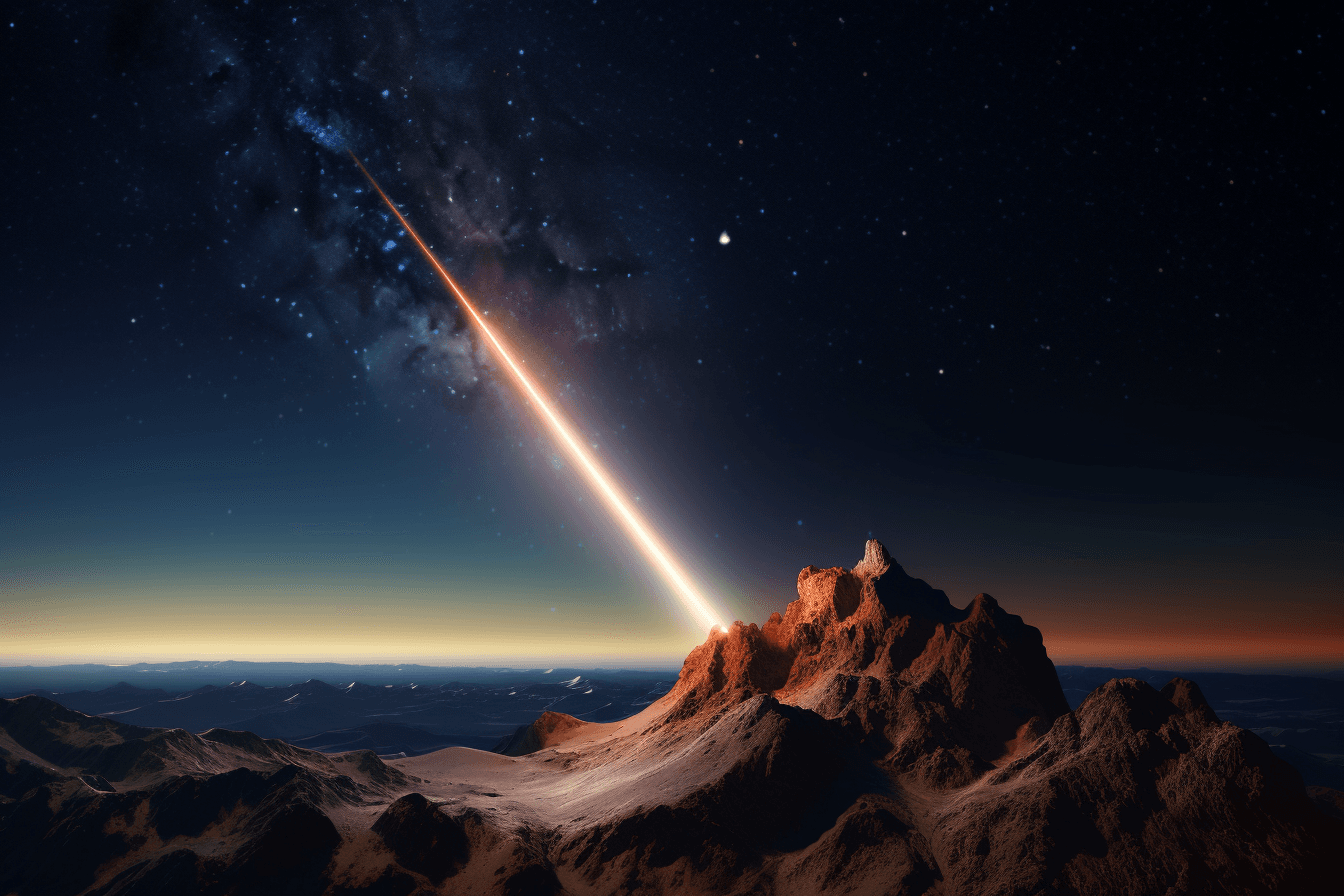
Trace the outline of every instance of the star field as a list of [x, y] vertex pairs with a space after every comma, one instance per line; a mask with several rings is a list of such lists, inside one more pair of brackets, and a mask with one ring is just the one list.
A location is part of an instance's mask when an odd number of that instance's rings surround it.
[[[1279, 632], [1340, 631], [1338, 553], [1340, 331], [1337, 18], [1326, 6], [1077, 8], [1043, 3], [665, 7], [602, 3], [117, 4], [23, 8], [5, 22], [7, 326], [3, 579], [12, 609], [59, 645], [61, 624], [33, 609], [174, 581], [186, 606], [265, 588], [267, 572], [323, 593], [343, 576], [400, 582], [417, 596], [514, 568], [507, 591], [543, 645], [557, 618], [626, 615], [669, 645], [696, 642], [607, 523], [343, 150], [354, 150], [483, 308], [527, 351], [554, 397], [734, 615], [759, 621], [780, 606], [800, 565], [853, 563], [854, 546], [874, 532], [912, 572], [995, 595], [1083, 657], [1090, 642], [1137, 661], [1153, 628], [1193, 631], [1223, 588], [1234, 591], [1219, 636], [1262, 665], [1283, 649], [1256, 651], [1254, 631], [1270, 601], [1297, 594]], [[449, 616], [472, 604], [467, 640], [497, 637], [473, 596], [408, 597]], [[557, 580], [574, 587], [570, 603], [547, 595]]]

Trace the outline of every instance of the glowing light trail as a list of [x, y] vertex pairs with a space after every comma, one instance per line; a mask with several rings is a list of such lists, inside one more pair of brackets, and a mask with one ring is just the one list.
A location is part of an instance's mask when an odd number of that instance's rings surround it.
[[501, 340], [488, 325], [466, 294], [391, 200], [353, 151], [347, 150], [352, 159], [451, 292], [472, 319], [513, 376], [524, 395], [530, 400], [538, 415], [565, 449], [590, 486], [625, 530], [632, 541], [655, 570], [660, 574], [693, 617], [713, 628], [726, 630], [719, 617], [695, 588], [648, 525], [625, 498], [576, 435], [571, 424], [555, 409]]

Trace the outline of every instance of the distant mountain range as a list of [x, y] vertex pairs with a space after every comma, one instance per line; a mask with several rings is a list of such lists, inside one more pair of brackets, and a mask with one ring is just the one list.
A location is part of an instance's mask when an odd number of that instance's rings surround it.
[[529, 725], [544, 711], [559, 711], [590, 721], [610, 721], [634, 714], [667, 692], [675, 678], [616, 682], [576, 675], [561, 680], [553, 671], [546, 681], [527, 681], [527, 675], [515, 675], [519, 684], [503, 686], [461, 683], [430, 685], [349, 683], [341, 687], [316, 680], [285, 686], [264, 686], [248, 681], [204, 686], [176, 694], [160, 689], [146, 689], [123, 683], [99, 690], [57, 693], [39, 688], [30, 692], [74, 710], [143, 727], [178, 728], [199, 732], [214, 728], [241, 730], [326, 752], [368, 749], [382, 755], [417, 755], [450, 746], [466, 746], [489, 750], [520, 727]]
[[414, 664], [362, 664], [234, 661], [230, 660], [130, 664], [126, 665], [74, 664], [47, 666], [0, 666], [0, 696], [21, 696], [39, 689], [63, 693], [82, 690], [101, 690], [120, 683], [177, 694], [209, 685], [219, 686], [241, 682], [267, 686], [289, 686], [314, 679], [340, 686], [355, 682], [372, 685], [433, 685], [457, 683], [502, 686], [517, 683], [564, 680], [577, 675], [617, 683], [637, 685], [648, 682], [675, 680], [677, 668], [611, 669], [600, 667], [510, 667], [426, 666]]

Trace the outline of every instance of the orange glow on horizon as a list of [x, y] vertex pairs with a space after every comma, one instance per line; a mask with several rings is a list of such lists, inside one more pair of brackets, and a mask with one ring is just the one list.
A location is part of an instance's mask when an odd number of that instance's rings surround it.
[[538, 416], [560, 443], [592, 489], [653, 568], [666, 581], [673, 593], [694, 618], [714, 629], [726, 630], [720, 618], [673, 559], [670, 553], [575, 435], [572, 425], [551, 404], [523, 368], [524, 361], [517, 361], [504, 343], [487, 324], [466, 294], [391, 200], [353, 151], [347, 150], [351, 158], [427, 259], [444, 284], [470, 316], [512, 375], [524, 396], [537, 411]]
[[1045, 632], [1045, 645], [1052, 661], [1058, 665], [1115, 666], [1146, 666], [1158, 668], [1231, 668], [1235, 666], [1315, 666], [1334, 669], [1344, 664], [1344, 655], [1338, 630], [1294, 633], [1276, 632], [1233, 632], [1195, 628], [1152, 632], [1141, 636], [1133, 634], [1099, 635], [1093, 632]]

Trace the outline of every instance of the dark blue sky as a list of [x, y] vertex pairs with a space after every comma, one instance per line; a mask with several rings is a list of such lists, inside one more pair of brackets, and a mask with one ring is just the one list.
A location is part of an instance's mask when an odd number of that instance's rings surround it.
[[674, 661], [702, 637], [586, 495], [349, 161], [312, 139], [318, 125], [353, 147], [471, 292], [548, 373], [547, 384], [729, 614], [758, 622], [787, 603], [800, 566], [853, 564], [870, 534], [961, 605], [982, 589], [1042, 628], [1056, 660], [1326, 666], [1344, 663], [1340, 502], [1339, 248], [1338, 14], [1325, 7], [1126, 6], [1095, 12], [1063, 4], [659, 8], [600, 3], [542, 5], [133, 3], [15, 10], [5, 24], [7, 305], [0, 611], [8, 661], [318, 658], [448, 662], [508, 658]]

